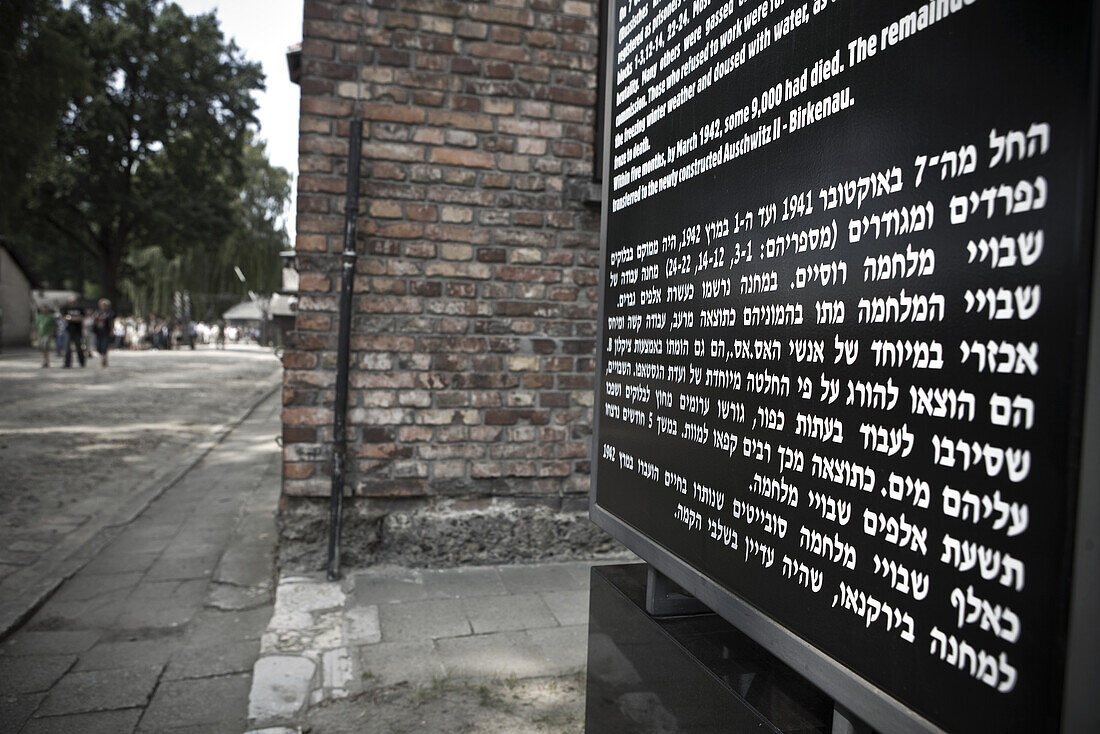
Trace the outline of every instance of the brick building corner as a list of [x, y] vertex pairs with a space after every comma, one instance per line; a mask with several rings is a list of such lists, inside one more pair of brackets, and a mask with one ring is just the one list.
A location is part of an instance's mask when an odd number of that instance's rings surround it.
[[[302, 90], [296, 248], [301, 284], [296, 326], [285, 353], [283, 508], [285, 539], [313, 540], [321, 532], [329, 495], [339, 293], [349, 121], [356, 113], [363, 121], [361, 189], [351, 347], [346, 537], [353, 560], [395, 552], [430, 555], [444, 547], [446, 560], [486, 560], [583, 552], [601, 535], [586, 523], [598, 300], [599, 214], [592, 179], [597, 92], [598, 0], [495, 0], [486, 3], [437, 0], [305, 0], [300, 82]], [[520, 549], [507, 547], [517, 535], [531, 536]]]

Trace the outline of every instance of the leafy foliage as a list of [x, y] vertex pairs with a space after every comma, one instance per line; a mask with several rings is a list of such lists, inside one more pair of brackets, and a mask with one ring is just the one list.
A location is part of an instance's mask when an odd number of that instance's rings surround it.
[[[69, 60], [75, 47], [78, 60], [70, 64], [76, 78], [65, 86], [67, 104], [61, 104], [51, 124], [43, 125], [53, 137], [46, 149], [26, 166], [22, 210], [9, 229], [36, 267], [50, 267], [41, 276], [95, 264], [100, 294], [117, 298], [123, 286], [132, 297], [174, 285], [174, 289], [241, 291], [226, 260], [248, 264], [252, 289], [270, 289], [278, 282], [277, 250], [287, 245], [278, 220], [289, 194], [286, 171], [272, 167], [251, 133], [256, 105], [251, 91], [264, 88], [260, 65], [248, 62], [233, 42], [225, 40], [214, 13], [188, 17], [177, 5], [159, 0], [78, 0], [65, 10], [54, 0], [18, 0], [27, 18], [12, 47], [29, 49], [56, 35], [64, 35]], [[27, 243], [52, 242], [48, 253]], [[22, 90], [30, 80], [12, 83]], [[22, 75], [22, 64], [12, 70]]]
[[21, 195], [26, 191], [28, 173], [47, 151], [56, 125], [72, 99], [86, 94], [89, 67], [82, 53], [80, 18], [72, 12], [63, 10], [55, 0], [5, 0], [0, 5], [0, 100], [0, 129], [4, 142], [0, 149], [0, 181], [4, 182], [5, 196], [0, 198], [0, 231], [5, 231]]
[[248, 275], [248, 287], [261, 292], [274, 290], [282, 279], [279, 252], [289, 247], [288, 237], [278, 222], [290, 192], [289, 176], [285, 169], [271, 166], [267, 161], [263, 143], [255, 143], [248, 139], [242, 160], [245, 180], [238, 197], [233, 203], [236, 226], [220, 247], [212, 248], [194, 247], [177, 250], [175, 254], [158, 245], [133, 248], [123, 263], [125, 274], [121, 283], [122, 294], [132, 303], [136, 314], [168, 314], [171, 310], [175, 290], [188, 290], [192, 295], [195, 317], [202, 319], [213, 319], [239, 300], [243, 286], [234, 274], [233, 266], [238, 266]]

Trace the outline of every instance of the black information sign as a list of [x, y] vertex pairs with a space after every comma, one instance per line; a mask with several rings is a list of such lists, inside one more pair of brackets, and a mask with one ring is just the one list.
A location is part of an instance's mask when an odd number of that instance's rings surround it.
[[606, 527], [624, 525], [802, 639], [931, 725], [952, 732], [1038, 732], [1059, 728], [1078, 484], [1093, 246], [1096, 161], [1092, 60], [1093, 8], [1090, 2], [813, 0], [611, 0], [601, 335], [594, 518]]

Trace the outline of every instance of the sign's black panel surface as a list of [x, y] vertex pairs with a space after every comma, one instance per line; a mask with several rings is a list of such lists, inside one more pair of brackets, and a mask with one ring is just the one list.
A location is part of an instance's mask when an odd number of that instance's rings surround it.
[[1090, 283], [1095, 159], [1090, 62], [1093, 5], [1083, 2], [785, 0], [615, 0], [614, 7], [610, 174], [607, 178], [596, 504], [934, 723], [950, 731], [1035, 732], [1057, 726], [1079, 440], [1085, 319]]

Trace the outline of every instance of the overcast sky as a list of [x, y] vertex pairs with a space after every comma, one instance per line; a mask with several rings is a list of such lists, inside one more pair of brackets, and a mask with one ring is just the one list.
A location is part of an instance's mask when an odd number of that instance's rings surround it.
[[[259, 104], [260, 137], [266, 141], [269, 161], [286, 169], [293, 175], [292, 194], [296, 190], [299, 101], [299, 87], [290, 82], [286, 62], [287, 47], [301, 41], [303, 13], [303, 0], [175, 0], [190, 16], [215, 9], [224, 36], [233, 38], [249, 60], [261, 62], [266, 79], [266, 91], [255, 95]], [[294, 243], [294, 201], [287, 211], [290, 239]]]

